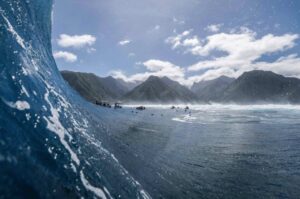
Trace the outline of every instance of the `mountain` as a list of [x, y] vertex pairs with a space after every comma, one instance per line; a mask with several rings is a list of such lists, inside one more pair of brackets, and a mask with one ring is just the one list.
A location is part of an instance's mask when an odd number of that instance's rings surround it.
[[236, 79], [232, 78], [231, 78], [224, 76], [219, 77], [219, 78], [211, 80], [198, 82], [199, 83], [194, 83], [191, 89], [198, 97], [200, 99], [203, 101], [214, 101], [220, 98], [222, 95], [225, 89]]
[[131, 90], [132, 90], [132, 84], [130, 83], [128, 83], [122, 80], [113, 78], [112, 76], [107, 76], [109, 77], [100, 78], [101, 82], [105, 89], [109, 90], [110, 93], [113, 93], [114, 96], [111, 97], [115, 98], [119, 98], [123, 96], [123, 95]]
[[64, 79], [68, 82], [71, 87], [75, 90], [83, 97], [87, 100], [92, 102], [104, 100], [115, 100], [120, 99], [123, 95], [129, 91], [129, 86], [126, 86], [126, 82], [121, 82], [117, 80], [110, 76], [108, 77], [103, 78], [99, 77], [94, 74], [90, 73], [75, 72], [67, 71], [61, 71], [61, 73]]
[[256, 70], [254, 71], [246, 72], [228, 86], [228, 87], [224, 92], [219, 100], [223, 102], [251, 103], [300, 103], [300, 80], [296, 78], [291, 78], [285, 77], [269, 71], [262, 71]]
[[142, 83], [143, 82], [136, 81], [138, 82], [129, 82], [125, 81], [122, 79], [116, 78], [116, 79], [119, 83], [120, 84], [124, 86], [122, 87], [124, 87], [129, 91], [133, 90], [135, 87]]
[[120, 79], [116, 79], [110, 76], [103, 78], [99, 77], [94, 74], [68, 71], [61, 71], [62, 76], [69, 84], [76, 91], [87, 100], [92, 102], [104, 100], [123, 100], [129, 102], [169, 103], [184, 102], [195, 102], [199, 101], [204, 102], [208, 101], [224, 103], [244, 103], [248, 104], [253, 103], [300, 103], [300, 80], [295, 78], [289, 78], [267, 71], [262, 71], [256, 70], [254, 71], [246, 72], [237, 79], [222, 76], [216, 79], [207, 81], [202, 81], [194, 84], [190, 90], [177, 82], [165, 77], [150, 76], [146, 81], [138, 85], [126, 82]]
[[124, 101], [137, 102], [143, 102], [160, 103], [183, 102], [195, 102], [198, 100], [196, 95], [187, 88], [181, 85], [177, 82], [165, 77], [162, 78], [154, 76], [150, 76], [147, 80], [135, 88], [124, 96]]

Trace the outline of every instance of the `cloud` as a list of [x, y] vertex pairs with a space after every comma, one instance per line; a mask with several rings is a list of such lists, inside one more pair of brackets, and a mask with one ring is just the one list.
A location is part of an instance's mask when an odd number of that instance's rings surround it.
[[183, 82], [184, 81], [185, 71], [182, 67], [178, 66], [166, 61], [152, 59], [142, 63], [146, 70], [147, 71], [143, 73], [139, 73], [129, 76], [128, 76], [123, 72], [119, 70], [115, 71], [111, 71], [111, 73], [110, 73], [113, 77], [122, 79], [129, 82], [145, 81], [148, 77], [152, 75], [160, 77], [162, 77], [166, 76], [170, 78], [179, 82]]
[[293, 54], [279, 58], [273, 62], [266, 62], [262, 61], [253, 63], [246, 65], [242, 65], [239, 67], [232, 67], [228, 66], [218, 67], [208, 68], [210, 69], [205, 70], [205, 72], [195, 76], [189, 77], [190, 82], [198, 82], [204, 80], [208, 80], [217, 78], [223, 75], [236, 78], [243, 74], [245, 72], [255, 70], [259, 70], [272, 71], [276, 73], [291, 77], [295, 77], [300, 78], [300, 59], [297, 54]]
[[110, 75], [117, 79], [121, 79], [128, 82], [133, 82], [133, 80], [131, 80], [125, 75], [123, 71], [119, 70], [113, 70], [109, 72], [109, 76]]
[[129, 44], [130, 42], [131, 44], [131, 40], [123, 40], [119, 42], [119, 45], [124, 46]]
[[67, 62], [73, 63], [73, 62], [77, 61], [77, 56], [75, 54], [65, 51], [56, 51], [58, 52], [54, 52], [53, 55], [55, 59], [63, 59]]
[[221, 33], [213, 35], [207, 37], [206, 41], [208, 41], [203, 45], [199, 45], [194, 47], [188, 50], [193, 54], [199, 56], [207, 56], [212, 54], [213, 52], [218, 51], [222, 52], [226, 54], [225, 56], [218, 57], [210, 60], [202, 61], [188, 68], [191, 71], [196, 71], [209, 68], [228, 67], [238, 68], [242, 67], [246, 65], [252, 65], [253, 63], [264, 55], [269, 55], [272, 53], [284, 51], [291, 48], [295, 46], [295, 40], [300, 37], [296, 34], [286, 34], [281, 36], [277, 36], [270, 34], [266, 35], [261, 38], [256, 38], [256, 34], [251, 32], [243, 32], [245, 33], [233, 34]]
[[198, 37], [197, 36], [193, 36], [195, 37], [185, 39], [184, 41], [183, 39], [182, 45], [185, 46], [190, 46], [192, 47], [200, 45], [201, 43]]
[[205, 29], [207, 31], [214, 33], [219, 32], [220, 28], [224, 25], [222, 24], [210, 24], [212, 25], [208, 25]]
[[200, 57], [202, 60], [188, 67], [187, 72], [192, 73], [199, 72], [199, 75], [191, 76], [187, 78], [190, 81], [198, 81], [216, 78], [222, 75], [237, 77], [244, 72], [257, 69], [264, 70], [268, 70], [289, 76], [300, 76], [300, 63], [298, 55], [294, 54], [279, 58], [273, 62], [259, 61], [266, 55], [272, 55], [275, 53], [283, 52], [294, 47], [299, 36], [298, 34], [287, 34], [279, 35], [267, 34], [260, 37], [253, 31], [246, 27], [241, 27], [238, 29], [234, 29], [227, 33], [216, 33], [208, 36], [204, 39], [200, 40], [196, 35], [186, 34], [180, 34], [167, 38], [167, 43], [171, 44], [172, 49], [177, 49], [190, 53], [195, 56]]
[[172, 49], [175, 49], [181, 46], [183, 46], [183, 39], [187, 37], [187, 36], [191, 34], [192, 30], [187, 30], [179, 34], [174, 36], [169, 37], [164, 41], [168, 44], [171, 44], [172, 45]]
[[[151, 75], [162, 77], [166, 76], [180, 83], [189, 87], [195, 82], [214, 79], [223, 75], [236, 78], [245, 72], [253, 70], [266, 70], [287, 76], [300, 77], [300, 57], [296, 54], [289, 54], [279, 57], [275, 57], [279, 54], [282, 54], [296, 45], [296, 40], [300, 38], [298, 34], [288, 34], [278, 35], [268, 34], [258, 37], [256, 33], [246, 27], [241, 27], [238, 29], [232, 30], [227, 33], [224, 32], [211, 34], [201, 40], [198, 36], [192, 34], [192, 30], [188, 30], [170, 37], [164, 41], [170, 45], [172, 49], [181, 50], [185, 53], [189, 53], [202, 60], [187, 67], [179, 66], [170, 62], [155, 59], [151, 59], [140, 64], [145, 68], [145, 72], [131, 75], [127, 75], [121, 71], [114, 72], [114, 75], [126, 81], [143, 81]], [[271, 58], [267, 60], [263, 59], [265, 55]]]
[[278, 58], [275, 62], [257, 62], [253, 64], [242, 67], [218, 67], [210, 68], [198, 74], [194, 75], [189, 75], [189, 72], [183, 67], [181, 67], [167, 61], [155, 60], [149, 60], [145, 62], [141, 63], [145, 68], [147, 70], [143, 73], [138, 73], [133, 75], [127, 76], [124, 72], [120, 71], [111, 71], [111, 75], [117, 78], [123, 79], [124, 81], [133, 82], [143, 81], [147, 79], [151, 75], [162, 77], [166, 76], [173, 80], [177, 81], [183, 85], [189, 87], [193, 85], [193, 83], [217, 78], [223, 75], [236, 78], [240, 76], [242, 73], [253, 70], [265, 70], [272, 71], [276, 73], [294, 77], [300, 77], [300, 59], [297, 54], [293, 54], [288, 56]]
[[179, 83], [188, 87], [192, 86], [194, 82], [196, 82], [202, 80], [200, 76], [195, 76], [187, 77], [187, 72], [183, 67], [179, 66], [176, 65], [170, 62], [161, 60], [154, 59], [150, 59], [150, 60], [144, 62], [140, 62], [136, 64], [144, 66], [146, 70], [142, 73], [138, 73], [131, 75], [126, 75], [123, 71], [119, 70], [115, 70], [110, 72], [110, 75], [114, 77], [115, 78], [121, 79], [127, 82], [139, 82], [144, 81], [151, 76], [163, 77], [167, 77], [175, 81], [179, 82]]
[[94, 48], [92, 47], [87, 49], [87, 53], [91, 54], [92, 53], [96, 52], [97, 50]]
[[57, 42], [58, 42], [58, 45], [65, 48], [70, 47], [77, 48], [81, 48], [87, 46], [92, 46], [96, 41], [96, 37], [87, 34], [83, 35], [73, 35], [61, 34]]

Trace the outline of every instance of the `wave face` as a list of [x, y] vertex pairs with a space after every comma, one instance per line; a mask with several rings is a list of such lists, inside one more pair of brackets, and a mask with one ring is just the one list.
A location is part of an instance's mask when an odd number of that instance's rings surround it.
[[149, 197], [138, 182], [134, 180], [111, 153], [102, 146], [100, 140], [94, 138], [95, 134], [100, 135], [105, 134], [105, 128], [94, 121], [93, 116], [85, 110], [93, 109], [92, 105], [87, 104], [66, 85], [59, 72], [52, 54], [51, 43], [51, 22], [52, 0], [12, 0], [0, 2], [0, 131], [0, 189], [1, 197], [8, 198], [91, 198], [95, 197], [102, 198], [145, 198]]

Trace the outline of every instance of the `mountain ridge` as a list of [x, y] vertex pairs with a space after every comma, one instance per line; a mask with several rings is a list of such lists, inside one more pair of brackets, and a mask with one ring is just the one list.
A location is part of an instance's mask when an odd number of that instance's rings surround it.
[[126, 101], [135, 102], [142, 102], [163, 103], [186, 102], [195, 102], [198, 100], [195, 94], [193, 93], [187, 88], [177, 82], [170, 79], [166, 77], [162, 77], [162, 78], [154, 76], [150, 76], [146, 81], [141, 84], [125, 95], [123, 99]]
[[230, 85], [224, 92], [222, 98], [219, 99], [219, 101], [231, 102], [250, 103], [299, 103], [300, 101], [299, 95], [300, 87], [300, 79], [290, 77], [286, 77], [275, 73], [270, 71], [254, 70], [253, 71], [245, 72]]
[[77, 91], [82, 97], [91, 102], [107, 100], [117, 100], [121, 98], [125, 93], [129, 91], [128, 88], [117, 80], [112, 77], [111, 76], [102, 78], [92, 73], [88, 73], [68, 71], [61, 71], [61, 74], [63, 77], [73, 89]]
[[296, 78], [292, 78], [283, 76], [270, 71], [255, 70], [244, 73], [236, 79], [224, 76], [215, 79], [196, 83], [189, 89], [177, 82], [166, 77], [149, 76], [148, 79], [136, 86], [132, 83], [125, 82], [124, 80], [116, 79], [110, 76], [106, 77], [99, 77], [91, 73], [84, 73], [68, 71], [61, 71], [62, 75], [72, 88], [76, 90], [86, 99], [92, 102], [105, 100], [112, 101], [117, 101], [121, 100], [128, 103], [204, 103], [208, 102], [227, 103], [249, 104], [258, 103], [300, 103], [300, 80]]
[[221, 97], [221, 96], [224, 91], [224, 90], [236, 79], [225, 76], [221, 76], [219, 77], [211, 80], [203, 81], [196, 83], [195, 82], [191, 88], [191, 89], [198, 97], [200, 99], [204, 101], [210, 101], [215, 100]]

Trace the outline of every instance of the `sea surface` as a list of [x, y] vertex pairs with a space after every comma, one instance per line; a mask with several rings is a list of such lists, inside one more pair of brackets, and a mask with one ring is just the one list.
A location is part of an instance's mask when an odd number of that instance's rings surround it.
[[300, 107], [291, 105], [279, 106], [233, 106], [216, 105], [190, 106], [190, 110], [184, 111], [183, 106], [173, 110], [168, 106], [154, 106], [146, 105], [146, 111], [136, 111], [134, 107], [127, 106], [122, 109], [112, 109], [102, 108], [84, 101], [62, 78], [52, 55], [51, 36], [51, 22], [53, 0], [6, 0], [0, 2], [0, 158], [0, 198], [27, 198], [31, 199], [74, 198], [198, 198], [300, 198]]
[[148, 193], [154, 198], [300, 198], [300, 106], [286, 105], [255, 105], [251, 106], [221, 105], [215, 105], [189, 106], [190, 110], [185, 111], [183, 105], [173, 110], [168, 106], [146, 105], [147, 109], [143, 111], [136, 111], [134, 106], [128, 106], [121, 110], [108, 110], [108, 112], [114, 112], [111, 117], [120, 114], [115, 120], [111, 119], [105, 124], [111, 129], [107, 132], [112, 139], [105, 143], [111, 143], [110, 149], [134, 178], [140, 182]]

